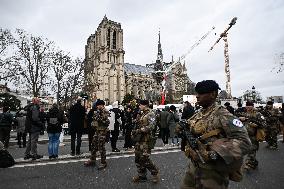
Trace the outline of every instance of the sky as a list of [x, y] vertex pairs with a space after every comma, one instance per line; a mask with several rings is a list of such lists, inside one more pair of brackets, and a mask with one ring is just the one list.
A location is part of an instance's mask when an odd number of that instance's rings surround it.
[[284, 72], [278, 74], [273, 69], [276, 65], [276, 55], [284, 51], [284, 0], [174, 0], [52, 0], [0, 0], [0, 27], [10, 29], [21, 28], [35, 35], [43, 36], [53, 41], [62, 49], [76, 56], [84, 57], [84, 47], [89, 36], [94, 33], [105, 15], [111, 20], [121, 23], [124, 36], [125, 62], [135, 64], [144, 65], [154, 62], [157, 56], [158, 33], [160, 29], [164, 61], [169, 62], [173, 56], [175, 61], [190, 49], [192, 45], [215, 25], [215, 30], [194, 49], [185, 59], [188, 75], [193, 82], [209, 79], [217, 80], [221, 88], [225, 90], [226, 78], [224, 68], [224, 43], [222, 39], [209, 54], [209, 49], [228, 25], [233, 17], [238, 17], [237, 23], [230, 30], [228, 34], [232, 95], [238, 97], [254, 86], [260, 92], [262, 97], [284, 95]]

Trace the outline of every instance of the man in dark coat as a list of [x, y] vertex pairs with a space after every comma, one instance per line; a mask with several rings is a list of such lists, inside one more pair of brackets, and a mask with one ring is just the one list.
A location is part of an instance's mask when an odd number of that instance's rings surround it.
[[3, 109], [3, 113], [0, 114], [0, 141], [3, 142], [5, 148], [7, 149], [9, 144], [10, 134], [11, 129], [12, 125], [13, 117], [11, 113], [9, 111], [10, 108], [8, 106], [4, 106]]
[[234, 115], [235, 115], [235, 111], [233, 107], [231, 106], [229, 102], [226, 102], [224, 105], [229, 112]]
[[186, 105], [184, 106], [181, 119], [188, 119], [193, 116], [193, 115], [195, 111], [194, 112], [194, 107], [187, 101], [183, 103]]
[[164, 108], [166, 109], [161, 112], [160, 113], [160, 117], [161, 133], [161, 137], [164, 144], [164, 145], [168, 145], [169, 129], [168, 116], [169, 118], [170, 114], [168, 110], [169, 110], [169, 107], [167, 106]]
[[70, 109], [70, 116], [69, 114], [70, 120], [70, 124], [71, 142], [71, 155], [74, 156], [75, 154], [75, 141], [77, 137], [76, 154], [79, 155], [80, 153], [81, 141], [82, 133], [83, 135], [84, 126], [85, 112], [85, 108], [81, 105], [82, 99], [80, 98], [78, 98], [77, 103], [73, 105]]
[[37, 144], [40, 133], [41, 132], [45, 129], [44, 123], [42, 121], [40, 115], [40, 105], [39, 107], [40, 102], [39, 98], [35, 97], [32, 101], [32, 104], [27, 107], [27, 116], [25, 125], [25, 129], [28, 134], [29, 132], [29, 137], [25, 153], [25, 155], [24, 159], [28, 159], [31, 158], [34, 160], [42, 158], [43, 156], [37, 154]]

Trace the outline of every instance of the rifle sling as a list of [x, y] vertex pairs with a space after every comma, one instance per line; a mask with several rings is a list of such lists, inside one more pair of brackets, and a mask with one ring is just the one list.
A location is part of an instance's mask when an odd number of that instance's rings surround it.
[[212, 130], [200, 136], [199, 139], [204, 140], [205, 140], [213, 136], [217, 136], [221, 131], [220, 129], [216, 129]]

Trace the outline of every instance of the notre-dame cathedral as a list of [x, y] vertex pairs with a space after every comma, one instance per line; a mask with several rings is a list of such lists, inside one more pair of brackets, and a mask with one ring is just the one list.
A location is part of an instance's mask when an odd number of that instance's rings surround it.
[[[109, 104], [119, 100], [121, 102], [126, 94], [131, 94], [138, 98], [151, 100], [158, 104], [159, 103], [162, 90], [162, 86], [163, 74], [156, 71], [164, 70], [173, 63], [173, 59], [170, 63], [163, 62], [163, 57], [159, 34], [157, 62], [144, 66], [124, 62], [124, 56], [125, 52], [123, 48], [123, 29], [121, 28], [121, 24], [110, 20], [105, 16], [99, 25], [96, 31], [88, 39], [85, 48], [85, 90], [90, 95], [96, 94], [97, 98], [105, 100]], [[166, 101], [170, 103], [182, 101], [182, 95], [187, 94], [188, 89], [188, 85], [192, 85], [192, 83], [187, 75], [187, 71], [184, 64], [179, 63], [166, 75]]]

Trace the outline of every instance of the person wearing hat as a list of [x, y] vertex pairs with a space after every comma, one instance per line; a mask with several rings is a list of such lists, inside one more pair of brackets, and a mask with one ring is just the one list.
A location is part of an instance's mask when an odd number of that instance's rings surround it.
[[93, 121], [93, 127], [95, 127], [95, 134], [93, 138], [93, 141], [91, 155], [90, 160], [89, 160], [83, 164], [86, 166], [95, 166], [96, 164], [96, 155], [98, 151], [100, 152], [101, 162], [100, 166], [97, 166], [99, 170], [103, 169], [107, 167], [106, 158], [106, 151], [105, 146], [106, 136], [108, 131], [108, 127], [110, 122], [109, 119], [109, 115], [110, 115], [109, 111], [105, 109], [105, 101], [101, 100], [98, 99], [96, 103], [97, 110], [94, 114]]
[[241, 113], [238, 113], [239, 118], [243, 123], [247, 129], [250, 140], [251, 140], [252, 146], [248, 154], [246, 159], [244, 168], [248, 170], [251, 169], [256, 169], [258, 165], [258, 161], [256, 158], [256, 154], [259, 148], [259, 143], [260, 139], [258, 138], [257, 137], [257, 131], [266, 127], [265, 119], [264, 119], [263, 115], [254, 108], [254, 104], [252, 101], [248, 100], [245, 107], [245, 111]]
[[266, 132], [266, 141], [268, 144], [268, 148], [276, 150], [277, 149], [278, 149], [277, 139], [277, 135], [280, 129], [280, 122], [281, 114], [278, 110], [273, 108], [273, 103], [272, 101], [268, 101], [262, 113], [264, 116], [266, 120], [267, 125]]
[[235, 114], [235, 110], [234, 109], [230, 104], [229, 102], [226, 102], [224, 105], [228, 111], [234, 115]]
[[139, 109], [141, 110], [140, 114], [137, 115], [136, 121], [137, 125], [136, 127], [132, 132], [132, 138], [135, 145], [135, 161], [138, 173], [138, 175], [133, 177], [133, 182], [137, 183], [138, 182], [145, 182], [147, 179], [147, 169], [151, 172], [152, 178], [152, 182], [155, 183], [159, 182], [159, 173], [158, 169], [150, 159], [151, 149], [154, 146], [151, 146], [151, 135], [155, 127], [155, 115], [153, 111], [149, 108], [149, 101], [147, 100], [141, 100], [140, 103]]
[[[216, 99], [218, 95], [219, 86], [214, 80], [203, 80], [205, 81], [198, 82], [195, 87], [197, 102], [202, 108], [188, 120], [188, 130], [192, 132], [190, 133], [197, 138], [197, 146], [193, 149], [191, 145], [187, 142], [185, 149], [185, 155], [190, 158], [189, 168], [185, 175], [181, 188], [185, 189], [190, 188], [228, 188], [229, 180], [240, 181], [241, 177], [240, 171], [243, 159], [248, 152], [251, 145], [246, 129], [238, 118], [227, 111], [227, 109], [222, 106], [216, 104]], [[181, 128], [177, 127], [177, 133]]]

